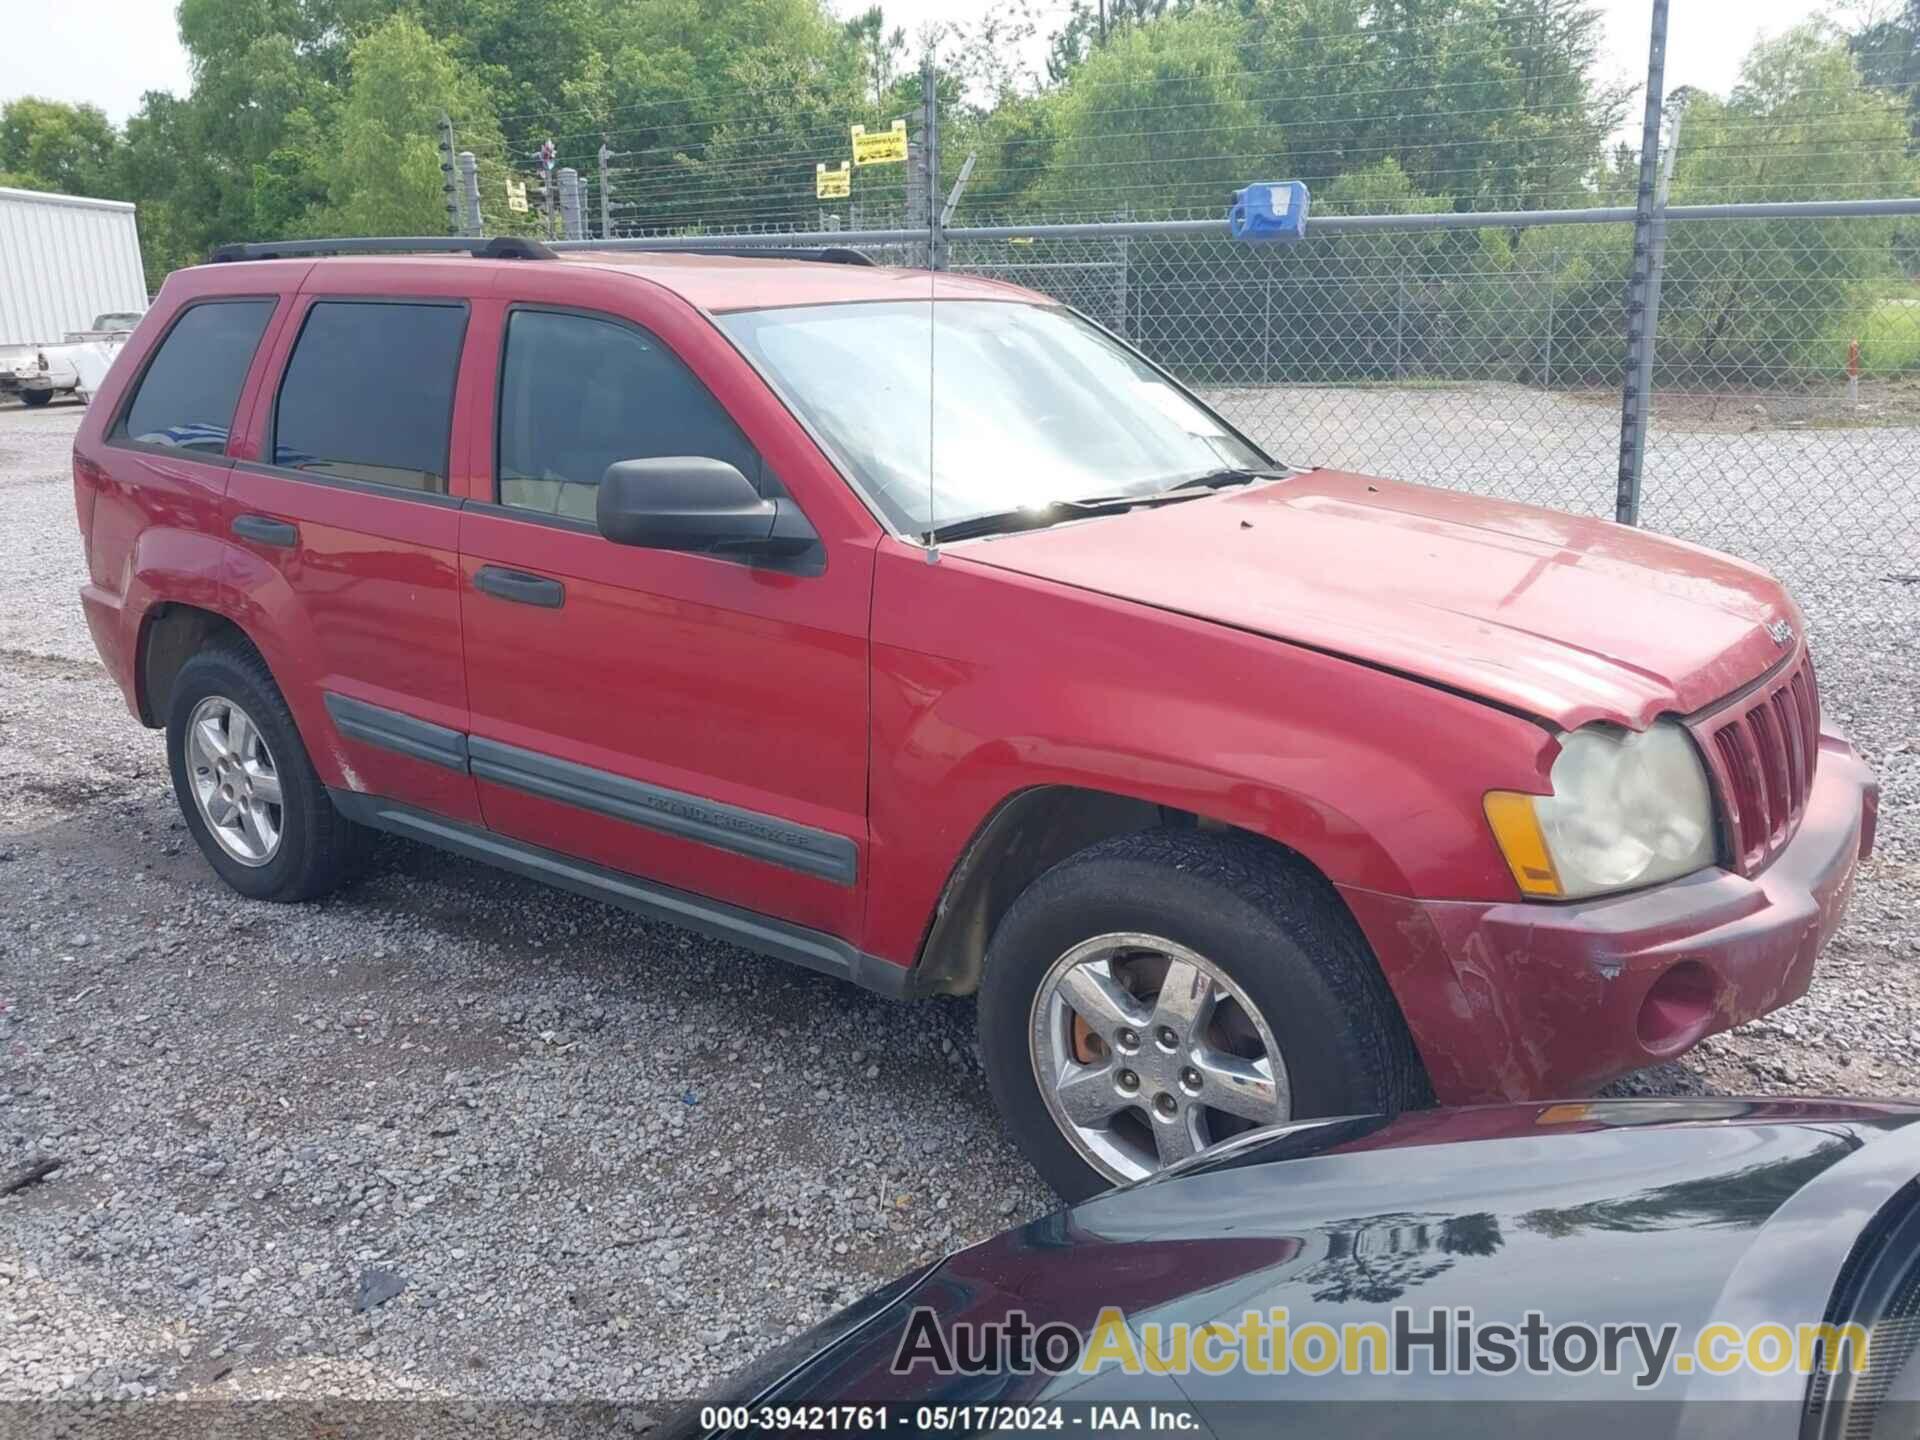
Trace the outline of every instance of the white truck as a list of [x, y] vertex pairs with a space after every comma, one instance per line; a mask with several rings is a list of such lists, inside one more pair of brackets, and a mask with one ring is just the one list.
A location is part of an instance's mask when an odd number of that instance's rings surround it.
[[0, 187], [0, 398], [15, 396], [31, 407], [49, 404], [60, 393], [87, 397], [103, 376], [119, 346], [146, 308], [145, 278], [132, 203]]

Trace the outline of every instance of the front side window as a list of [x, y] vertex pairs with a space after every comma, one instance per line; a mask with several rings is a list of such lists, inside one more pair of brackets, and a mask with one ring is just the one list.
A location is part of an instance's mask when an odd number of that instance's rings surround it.
[[764, 493], [769, 493], [759, 457], [716, 398], [658, 338], [629, 325], [583, 315], [527, 309], [511, 313], [501, 376], [498, 448], [499, 501], [504, 505], [582, 521], [594, 520], [600, 482], [609, 466], [624, 460], [685, 456], [719, 459], [735, 466]]
[[362, 481], [439, 494], [447, 492], [449, 435], [455, 385], [467, 318], [465, 306], [447, 304], [327, 301], [312, 304], [287, 367], [276, 409], [272, 454], [274, 464], [333, 478]]
[[237, 403], [255, 352], [276, 305], [272, 299], [205, 302], [186, 310], [170, 329], [140, 381], [120, 429], [127, 440], [215, 455], [225, 452]]
[[843, 458], [864, 490], [901, 533], [917, 533], [989, 516], [1118, 497], [1144, 497], [1228, 471], [1269, 467], [1269, 461], [1131, 351], [1064, 309], [991, 300], [821, 305], [722, 314], [720, 324]]

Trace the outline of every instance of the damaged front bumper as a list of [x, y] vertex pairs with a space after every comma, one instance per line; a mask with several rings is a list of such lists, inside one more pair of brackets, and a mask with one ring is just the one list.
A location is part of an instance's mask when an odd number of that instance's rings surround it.
[[1879, 792], [1871, 772], [1842, 735], [1823, 729], [1817, 776], [1797, 832], [1765, 869], [1749, 877], [1716, 868], [1642, 891], [1574, 903], [1424, 901], [1343, 888], [1342, 893], [1383, 964], [1442, 1105], [1580, 1095], [1627, 1071], [1674, 1057], [1705, 1036], [1747, 1022], [1805, 994], [1816, 958], [1842, 919], [1858, 866], [1871, 852]]

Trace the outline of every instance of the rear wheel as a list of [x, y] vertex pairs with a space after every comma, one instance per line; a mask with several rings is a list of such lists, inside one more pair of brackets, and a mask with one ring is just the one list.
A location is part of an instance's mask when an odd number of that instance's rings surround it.
[[187, 826], [210, 864], [231, 887], [252, 899], [297, 902], [326, 894], [350, 875], [365, 847], [367, 832], [337, 813], [307, 755], [290, 713], [264, 661], [248, 646], [232, 643], [199, 653], [182, 667], [173, 685], [167, 726], [168, 754], [176, 797]]
[[1063, 862], [1034, 883], [1005, 916], [990, 946], [979, 1001], [980, 1040], [991, 1088], [1014, 1137], [1042, 1175], [1070, 1200], [1141, 1177], [1259, 1127], [1315, 1116], [1395, 1111], [1425, 1099], [1425, 1078], [1400, 1015], [1363, 938], [1323, 878], [1298, 859], [1250, 838], [1188, 831], [1153, 831], [1105, 841]]
[[20, 391], [20, 397], [25, 405], [31, 408], [39, 408], [48, 405], [53, 397], [53, 392], [49, 390]]

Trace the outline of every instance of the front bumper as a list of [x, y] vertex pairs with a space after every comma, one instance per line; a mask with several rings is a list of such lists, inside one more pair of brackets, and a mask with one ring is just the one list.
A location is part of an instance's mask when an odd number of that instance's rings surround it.
[[1350, 889], [1342, 891], [1387, 974], [1442, 1105], [1584, 1094], [1619, 1074], [1677, 1056], [1704, 1036], [1742, 1024], [1805, 994], [1817, 956], [1843, 917], [1857, 866], [1871, 851], [1879, 791], [1870, 771], [1843, 736], [1823, 730], [1816, 781], [1796, 834], [1765, 869], [1750, 878], [1715, 869], [1639, 892], [1574, 903], [1421, 901]]

